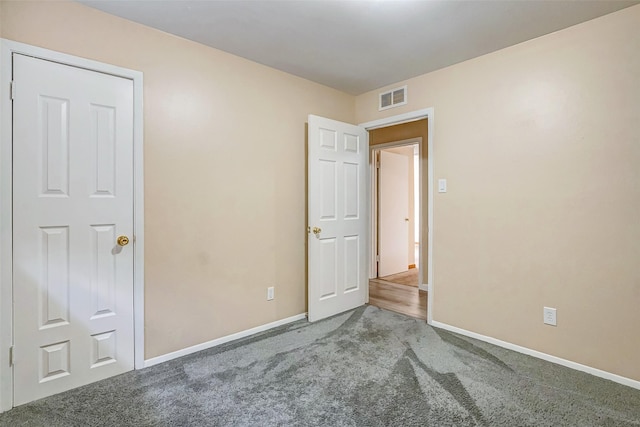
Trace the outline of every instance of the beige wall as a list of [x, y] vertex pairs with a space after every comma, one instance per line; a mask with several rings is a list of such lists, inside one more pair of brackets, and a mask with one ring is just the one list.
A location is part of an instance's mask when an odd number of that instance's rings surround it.
[[[376, 111], [378, 90], [356, 97], [356, 121], [361, 122], [434, 106], [434, 146], [435, 178], [448, 178], [448, 193], [434, 193], [434, 320], [439, 321], [640, 381], [640, 309], [640, 39], [640, 5], [616, 13], [506, 49], [390, 86], [408, 85], [408, 105], [382, 112]], [[542, 324], [542, 306], [556, 307], [559, 315], [557, 328]]]
[[[310, 113], [354, 123], [354, 97], [328, 88], [74, 3], [66, 2], [1, 2], [2, 37], [144, 72], [145, 216], [146, 255], [145, 308], [146, 357], [149, 358], [305, 312], [305, 121]], [[275, 301], [266, 302], [266, 287], [276, 286]]]

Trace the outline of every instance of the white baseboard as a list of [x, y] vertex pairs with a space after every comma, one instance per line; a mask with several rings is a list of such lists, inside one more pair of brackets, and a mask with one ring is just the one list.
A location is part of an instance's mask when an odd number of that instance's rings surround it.
[[584, 365], [524, 347], [456, 327], [443, 323], [434, 320], [431, 325], [432, 326], [476, 339], [511, 350], [547, 361], [573, 369], [587, 373], [625, 385], [640, 390], [640, 381], [638, 381], [605, 371]]
[[305, 319], [307, 315], [305, 312], [297, 315], [259, 326], [243, 331], [219, 338], [169, 353], [149, 359], [144, 361], [144, 368], [148, 367], [171, 360], [200, 351], [208, 349], [228, 342], [249, 336], [261, 332], [280, 326], [300, 320]]
[[429, 285], [427, 284], [420, 284], [418, 288], [420, 289], [418, 290], [429, 292], [430, 290]]

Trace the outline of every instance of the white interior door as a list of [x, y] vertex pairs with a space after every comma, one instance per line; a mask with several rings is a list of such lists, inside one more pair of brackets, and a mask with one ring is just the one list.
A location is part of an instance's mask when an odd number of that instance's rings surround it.
[[378, 267], [378, 276], [382, 277], [408, 270], [408, 245], [409, 223], [409, 187], [408, 160], [406, 156], [383, 150], [380, 153], [380, 161], [378, 173], [379, 183], [378, 251], [379, 258]]
[[308, 241], [308, 317], [311, 322], [363, 305], [366, 301], [368, 289], [367, 262], [367, 234], [368, 220], [367, 189], [368, 167], [368, 134], [364, 128], [311, 115], [308, 122], [308, 222], [310, 229]]
[[134, 369], [133, 307], [133, 244], [121, 246], [117, 242], [119, 234], [133, 239], [133, 84], [130, 80], [25, 56], [13, 54], [13, 65], [15, 92], [14, 104], [13, 173], [13, 247], [14, 331], [14, 406]]

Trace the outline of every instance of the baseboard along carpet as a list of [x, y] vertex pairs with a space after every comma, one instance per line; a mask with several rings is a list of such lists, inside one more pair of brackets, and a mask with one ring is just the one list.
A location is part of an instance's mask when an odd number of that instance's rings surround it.
[[616, 383], [485, 343], [430, 327], [422, 321], [369, 306], [311, 324], [304, 320], [148, 368], [129, 373], [18, 407], [0, 415], [1, 426], [411, 426], [640, 426], [640, 391]]

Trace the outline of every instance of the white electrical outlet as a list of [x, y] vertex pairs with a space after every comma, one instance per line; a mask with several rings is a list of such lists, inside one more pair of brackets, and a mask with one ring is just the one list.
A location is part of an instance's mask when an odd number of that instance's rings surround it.
[[552, 325], [553, 326], [557, 326], [556, 308], [543, 307], [543, 320], [544, 324]]
[[268, 287], [267, 290], [267, 300], [273, 300], [274, 298], [274, 287]]

